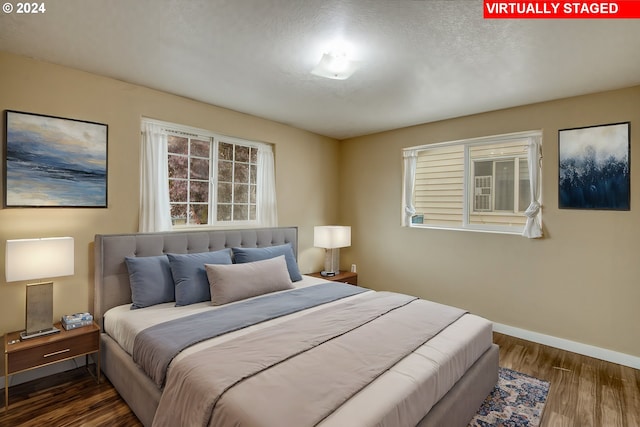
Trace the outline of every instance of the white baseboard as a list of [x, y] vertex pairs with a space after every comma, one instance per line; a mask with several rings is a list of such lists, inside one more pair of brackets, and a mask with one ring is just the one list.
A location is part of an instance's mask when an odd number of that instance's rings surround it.
[[[17, 385], [22, 383], [41, 378], [76, 368], [85, 365], [85, 357], [81, 356], [73, 359], [31, 370], [15, 374], [9, 377], [9, 386]], [[4, 389], [5, 381], [5, 376], [0, 376], [0, 389]]]
[[579, 354], [638, 369], [640, 369], [640, 357], [630, 355], [577, 342], [551, 336], [518, 328], [498, 323], [493, 323], [493, 331], [530, 341], [568, 351]]

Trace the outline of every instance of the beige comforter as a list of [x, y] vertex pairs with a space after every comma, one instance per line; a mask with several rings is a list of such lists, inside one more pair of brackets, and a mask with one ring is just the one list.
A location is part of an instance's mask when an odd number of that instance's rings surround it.
[[203, 350], [183, 358], [171, 368], [153, 426], [313, 426], [322, 421], [351, 397], [396, 363], [464, 314], [462, 310], [399, 294], [378, 292], [316, 311], [279, 325], [254, 332]]

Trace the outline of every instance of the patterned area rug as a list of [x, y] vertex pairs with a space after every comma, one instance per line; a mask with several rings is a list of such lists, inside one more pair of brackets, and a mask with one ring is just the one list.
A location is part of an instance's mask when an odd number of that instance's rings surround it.
[[497, 385], [484, 402], [468, 427], [535, 427], [539, 425], [549, 389], [549, 383], [545, 381], [505, 368], [499, 368], [499, 377]]

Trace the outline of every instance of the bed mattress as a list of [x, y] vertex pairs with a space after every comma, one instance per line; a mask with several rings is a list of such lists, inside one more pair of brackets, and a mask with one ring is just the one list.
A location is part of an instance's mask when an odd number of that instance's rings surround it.
[[[351, 398], [331, 415], [322, 421], [321, 426], [337, 426], [352, 425], [415, 426], [424, 416], [447, 392], [492, 344], [492, 324], [485, 319], [471, 314], [465, 314], [426, 343], [400, 361]], [[147, 328], [165, 321], [217, 309], [209, 301], [182, 307], [175, 307], [173, 302], [131, 311], [129, 305], [114, 307], [104, 315], [105, 332], [115, 340], [128, 354], [132, 354], [136, 335]], [[167, 376], [171, 375], [171, 367], [183, 358], [204, 348], [217, 345], [257, 330], [290, 321], [331, 304], [339, 304], [334, 302], [245, 328], [190, 347], [177, 356], [169, 366]], [[302, 281], [296, 283], [297, 287], [315, 286], [326, 281], [305, 275]], [[347, 298], [355, 300], [367, 294], [363, 293]]]

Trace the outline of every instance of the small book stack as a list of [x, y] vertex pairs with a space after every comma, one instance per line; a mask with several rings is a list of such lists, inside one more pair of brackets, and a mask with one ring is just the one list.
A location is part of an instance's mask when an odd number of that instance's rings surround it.
[[93, 317], [90, 313], [86, 312], [84, 313], [78, 313], [67, 315], [62, 316], [61, 321], [62, 325], [66, 331], [84, 326], [92, 325], [93, 321]]

